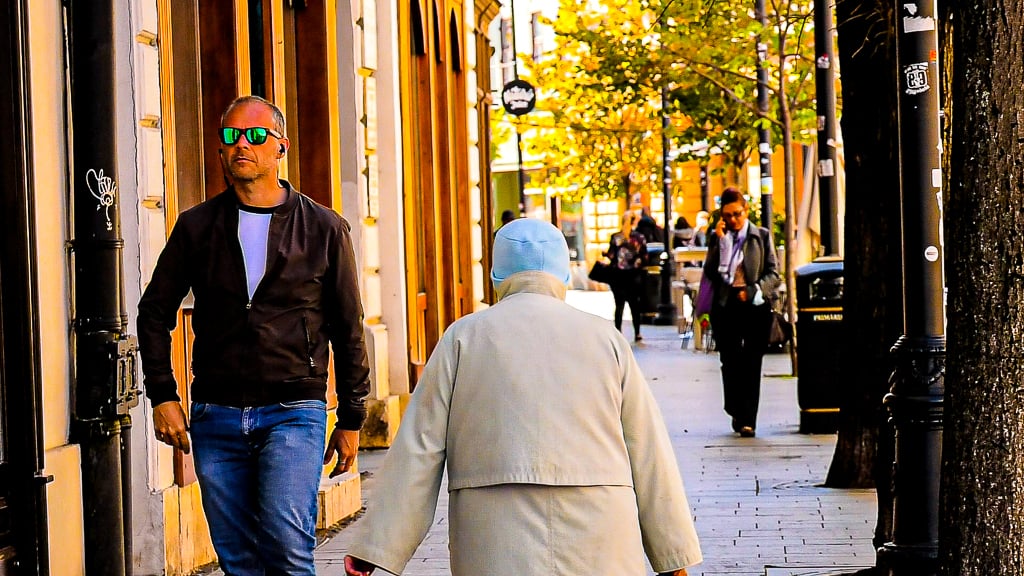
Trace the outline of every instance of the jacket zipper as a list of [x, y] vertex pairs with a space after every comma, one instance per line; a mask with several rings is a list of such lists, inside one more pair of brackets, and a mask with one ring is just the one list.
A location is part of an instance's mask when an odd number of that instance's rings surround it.
[[304, 315], [302, 319], [306, 339], [307, 347], [307, 352], [311, 374], [315, 370], [316, 366], [312, 356], [312, 343], [307, 319]]

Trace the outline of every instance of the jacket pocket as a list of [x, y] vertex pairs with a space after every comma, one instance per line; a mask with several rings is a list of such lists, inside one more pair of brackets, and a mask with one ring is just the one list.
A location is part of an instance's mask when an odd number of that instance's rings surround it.
[[310, 325], [310, 321], [307, 315], [303, 314], [302, 321], [306, 345], [306, 355], [308, 360], [309, 372], [310, 377], [316, 375], [316, 364], [313, 357], [314, 347], [312, 332]]

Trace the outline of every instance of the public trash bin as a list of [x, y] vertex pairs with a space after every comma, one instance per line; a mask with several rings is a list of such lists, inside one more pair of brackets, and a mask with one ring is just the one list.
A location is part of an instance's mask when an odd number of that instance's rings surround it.
[[800, 433], [835, 433], [838, 428], [840, 385], [840, 364], [841, 328], [843, 316], [843, 260], [837, 257], [822, 257], [796, 270], [799, 372], [798, 381], [798, 402], [800, 410]]
[[647, 246], [647, 253], [642, 278], [641, 306], [643, 310], [642, 324], [654, 324], [658, 311], [658, 307], [661, 302], [661, 274], [663, 263], [661, 256], [664, 252], [664, 244], [659, 242], [649, 242]]

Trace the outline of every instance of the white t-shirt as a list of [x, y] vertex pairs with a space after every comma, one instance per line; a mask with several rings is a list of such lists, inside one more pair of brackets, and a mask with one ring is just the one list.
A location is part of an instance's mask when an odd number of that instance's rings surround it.
[[248, 295], [251, 300], [259, 283], [265, 272], [267, 257], [269, 228], [274, 208], [264, 208], [239, 205], [239, 212], [238, 235], [244, 258], [248, 291]]

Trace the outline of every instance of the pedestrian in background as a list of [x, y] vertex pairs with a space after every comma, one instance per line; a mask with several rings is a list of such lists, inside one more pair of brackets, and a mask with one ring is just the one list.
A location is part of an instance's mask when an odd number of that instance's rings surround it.
[[659, 226], [655, 220], [650, 214], [646, 206], [642, 206], [639, 220], [634, 222], [635, 229], [644, 236], [648, 243], [657, 242], [661, 242], [664, 240], [663, 229]]
[[679, 216], [674, 225], [673, 233], [672, 248], [692, 247], [696, 245], [695, 240], [696, 231], [684, 216]]
[[[139, 338], [146, 393], [152, 404], [156, 439], [188, 453], [193, 448], [205, 515], [221, 567], [229, 575], [281, 574], [314, 576], [315, 517], [322, 467], [338, 455], [331, 477], [350, 469], [356, 455], [369, 385], [369, 370], [363, 337], [362, 310], [349, 225], [340, 215], [319, 205], [278, 178], [278, 167], [288, 148], [283, 113], [271, 103], [253, 95], [234, 100], [222, 115], [219, 152], [232, 186], [179, 216], [138, 307]], [[171, 363], [171, 336], [181, 303], [190, 290], [194, 294], [191, 417], [187, 425]], [[337, 422], [325, 450], [329, 342], [333, 355], [338, 403]]]
[[502, 211], [500, 219], [501, 227], [516, 219], [516, 216], [513, 211], [509, 209], [506, 209]]
[[609, 284], [614, 297], [614, 324], [616, 329], [621, 331], [625, 304], [629, 304], [634, 332], [634, 340], [638, 342], [642, 340], [640, 327], [643, 313], [641, 298], [643, 291], [643, 267], [646, 259], [647, 245], [646, 237], [635, 228], [639, 218], [632, 211], [627, 211], [622, 218], [622, 226], [619, 232], [612, 235], [605, 255], [615, 272]]
[[709, 222], [709, 212], [701, 210], [696, 214], [696, 230], [694, 240], [694, 245], [698, 247], [705, 247], [709, 244], [707, 238]]
[[354, 544], [344, 562], [348, 576], [365, 576], [378, 567], [399, 575], [431, 527], [445, 467], [448, 475], [451, 572], [453, 576], [500, 574], [522, 576], [624, 574], [645, 574], [644, 552], [656, 571], [679, 576], [702, 559], [691, 514], [663, 418], [626, 340], [598, 317], [577, 310], [564, 302], [570, 270], [567, 245], [559, 229], [541, 220], [519, 219], [500, 229], [494, 246], [491, 277], [500, 300], [493, 306], [458, 320], [449, 327], [429, 359], [378, 477], [366, 515], [355, 526]]
[[753, 437], [755, 433], [760, 391], [762, 359], [767, 349], [771, 319], [771, 307], [769, 303], [780, 283], [777, 258], [770, 231], [749, 223], [747, 203], [741, 192], [733, 187], [727, 187], [721, 195], [721, 217], [710, 239], [707, 259], [704, 265], [704, 275], [710, 280], [714, 295], [710, 317], [716, 347], [720, 357], [725, 410], [732, 418], [732, 429], [744, 437]]

